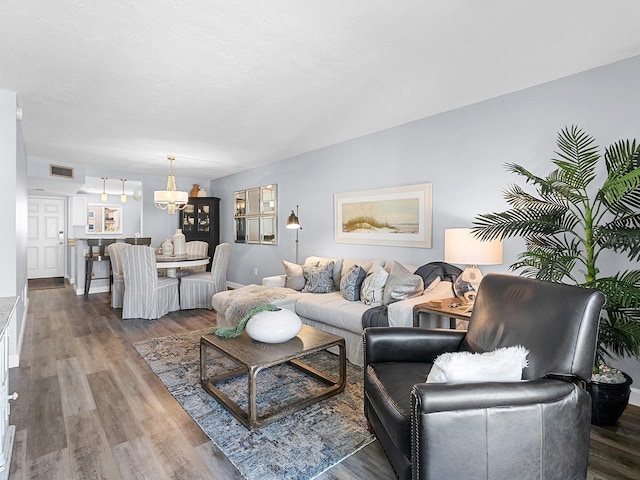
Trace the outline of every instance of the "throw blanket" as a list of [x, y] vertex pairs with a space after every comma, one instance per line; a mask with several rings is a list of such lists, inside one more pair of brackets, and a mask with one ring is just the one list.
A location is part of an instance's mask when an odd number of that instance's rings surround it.
[[265, 311], [280, 311], [281, 309], [273, 305], [269, 304], [263, 304], [250, 310], [237, 325], [236, 327], [232, 328], [218, 328], [212, 331], [216, 334], [214, 335], [225, 338], [233, 338], [239, 336], [245, 328], [248, 322], [252, 317], [258, 313]]
[[418, 268], [414, 273], [422, 277], [426, 288], [437, 278], [454, 283], [459, 275], [462, 273], [462, 270], [450, 264], [443, 262], [431, 262]]
[[[454, 283], [457, 278], [463, 271], [459, 268], [444, 262], [431, 262], [420, 267], [413, 273], [423, 278], [425, 288], [429, 286], [436, 278]], [[362, 317], [362, 325], [363, 329], [369, 327], [389, 327], [387, 305], [383, 305], [370, 308], [365, 311]]]
[[278, 299], [284, 298], [295, 291], [291, 289], [282, 287], [273, 287], [257, 285], [248, 285], [231, 291], [221, 303], [221, 310], [230, 325], [237, 325], [247, 314], [251, 310], [263, 304], [269, 304]]
[[387, 307], [388, 306], [384, 305], [373, 307], [365, 311], [362, 317], [362, 325], [363, 329], [369, 327], [389, 327], [388, 318]]

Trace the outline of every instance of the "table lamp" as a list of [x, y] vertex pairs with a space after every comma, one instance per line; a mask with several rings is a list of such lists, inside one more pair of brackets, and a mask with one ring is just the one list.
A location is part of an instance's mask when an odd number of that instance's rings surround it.
[[473, 236], [471, 228], [456, 228], [452, 229], [445, 229], [445, 262], [455, 264], [466, 265], [464, 270], [454, 283], [453, 288], [456, 296], [472, 304], [474, 300], [483, 275], [478, 265], [494, 265], [503, 263], [502, 240], [482, 241]]

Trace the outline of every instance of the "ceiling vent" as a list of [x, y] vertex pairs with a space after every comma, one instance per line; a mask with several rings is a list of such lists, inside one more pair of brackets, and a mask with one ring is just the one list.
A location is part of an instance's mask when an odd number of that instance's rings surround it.
[[73, 179], [74, 177], [74, 172], [73, 168], [69, 167], [65, 167], [56, 165], [50, 165], [50, 175], [53, 176], [68, 178]]

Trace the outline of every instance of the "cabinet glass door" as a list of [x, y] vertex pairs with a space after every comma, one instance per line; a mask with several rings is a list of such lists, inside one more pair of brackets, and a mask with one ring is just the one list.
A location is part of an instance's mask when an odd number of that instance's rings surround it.
[[197, 209], [198, 213], [197, 218], [198, 216], [198, 232], [209, 232], [211, 223], [210, 213], [210, 206], [207, 204], [198, 204]]
[[194, 204], [187, 204], [185, 208], [182, 212], [183, 220], [182, 224], [182, 228], [183, 232], [195, 232], [197, 227], [196, 221], [195, 208]]

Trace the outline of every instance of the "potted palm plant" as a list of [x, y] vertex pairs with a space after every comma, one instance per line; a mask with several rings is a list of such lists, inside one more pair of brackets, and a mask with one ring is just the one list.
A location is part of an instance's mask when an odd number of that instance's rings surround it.
[[[483, 240], [514, 237], [523, 237], [526, 249], [510, 267], [526, 276], [598, 289], [606, 295], [606, 303], [601, 315], [594, 374], [588, 386], [593, 402], [592, 423], [599, 425], [614, 425], [628, 403], [631, 379], [628, 375], [606, 366], [606, 360], [614, 356], [640, 357], [640, 269], [631, 269], [610, 273], [604, 265], [606, 251], [624, 256], [630, 263], [640, 259], [640, 145], [635, 141], [621, 140], [606, 148], [603, 156], [593, 138], [576, 126], [558, 132], [556, 158], [551, 161], [556, 167], [545, 177], [539, 177], [518, 164], [506, 164], [506, 170], [517, 175], [535, 188], [535, 193], [529, 193], [519, 185], [512, 185], [505, 190], [504, 197], [511, 208], [503, 212], [476, 216], [473, 229], [476, 236]], [[599, 405], [611, 399], [615, 405]]]

